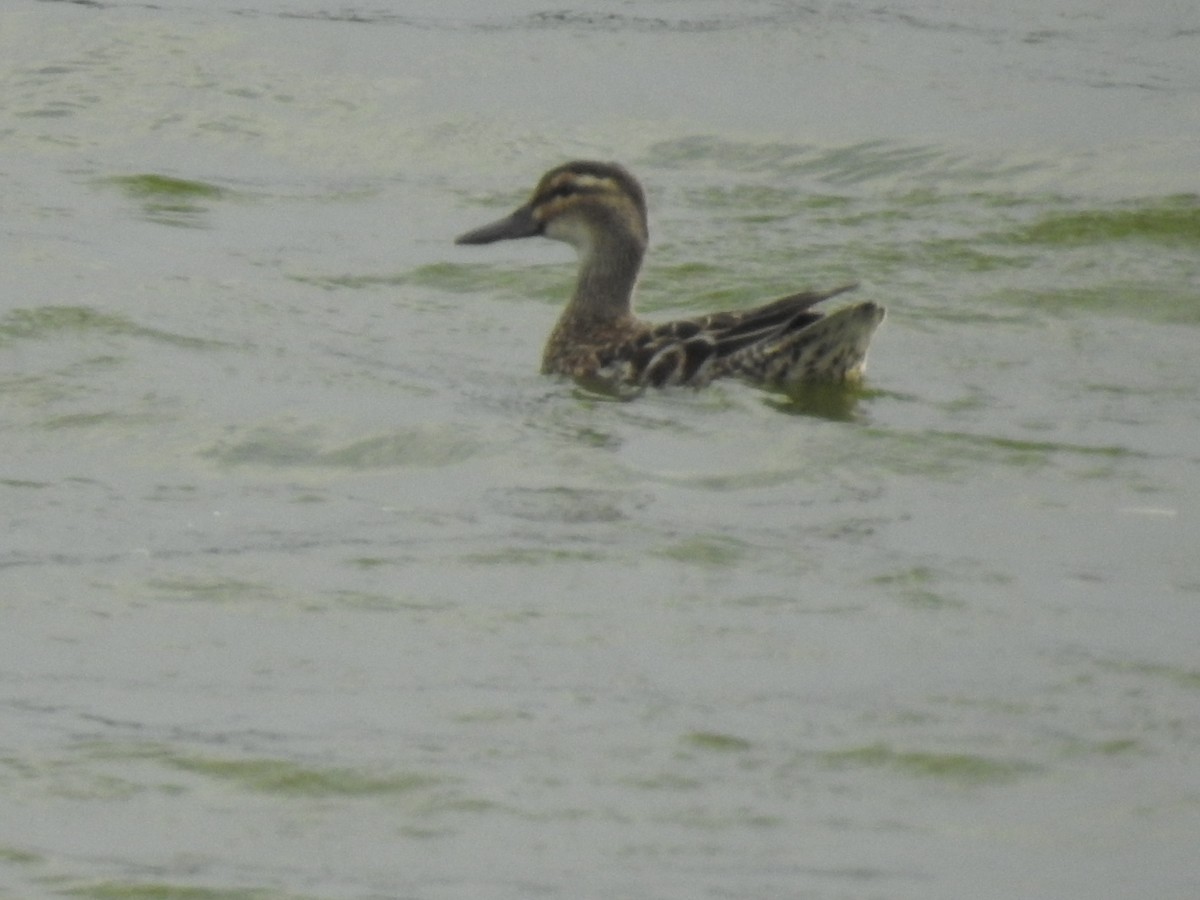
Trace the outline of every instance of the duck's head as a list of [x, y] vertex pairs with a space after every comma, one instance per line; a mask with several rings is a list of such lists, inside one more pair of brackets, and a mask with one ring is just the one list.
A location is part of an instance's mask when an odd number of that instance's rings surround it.
[[616, 243], [636, 247], [639, 257], [647, 242], [647, 224], [645, 196], [639, 183], [627, 170], [617, 164], [591, 161], [575, 161], [558, 166], [545, 174], [526, 203], [504, 218], [461, 235], [456, 240], [456, 244], [484, 244], [506, 239], [542, 236], [572, 244], [586, 257], [598, 246]]

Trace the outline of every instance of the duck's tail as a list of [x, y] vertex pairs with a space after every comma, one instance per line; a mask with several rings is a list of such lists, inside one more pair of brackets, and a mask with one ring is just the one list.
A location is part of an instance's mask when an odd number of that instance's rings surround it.
[[756, 383], [778, 388], [785, 388], [806, 382], [846, 382], [860, 379], [865, 368], [868, 348], [873, 333], [885, 317], [885, 309], [871, 301], [835, 310], [798, 330], [785, 333], [777, 339], [749, 346], [728, 358], [727, 372]]

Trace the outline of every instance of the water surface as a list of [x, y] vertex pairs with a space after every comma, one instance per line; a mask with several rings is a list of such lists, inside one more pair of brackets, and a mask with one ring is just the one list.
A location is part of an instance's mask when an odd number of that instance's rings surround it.
[[[390, 898], [1197, 896], [1200, 823], [1200, 526], [1200, 422], [1195, 346], [1200, 333], [1199, 20], [1189, 10], [1099, 9], [1092, 3], [915, 5], [902, 14], [858, 3], [418, 4], [19, 2], [0, 16], [0, 185], [7, 209], [0, 308], [0, 616], [0, 896]], [[733, 384], [618, 403], [536, 373], [542, 342], [571, 283], [570, 251], [543, 241], [457, 248], [452, 237], [517, 204], [545, 168], [574, 156], [621, 159], [646, 182], [653, 238], [638, 304], [649, 317], [692, 314], [848, 280], [889, 308], [862, 391], [814, 390], [789, 399]]]

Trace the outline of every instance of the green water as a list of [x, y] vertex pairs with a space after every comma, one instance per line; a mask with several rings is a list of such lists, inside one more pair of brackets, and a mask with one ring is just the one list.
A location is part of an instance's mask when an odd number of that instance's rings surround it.
[[[0, 716], [0, 896], [117, 898], [936, 897], [1196, 897], [1200, 794], [1197, 333], [1200, 287], [1195, 28], [1188, 11], [1100, 10], [1070, 1], [1001, 11], [773, 4], [543, 7], [452, 3], [330, 9], [307, 3], [21, 3], [3, 13], [0, 183], [7, 211], [0, 318]], [[652, 228], [638, 309], [660, 320], [848, 282], [887, 308], [863, 386], [771, 394], [733, 383], [619, 401], [537, 374], [542, 344], [573, 281], [569, 250], [542, 240], [457, 248], [453, 236], [519, 203], [546, 167], [579, 156], [622, 160], [646, 185]]]

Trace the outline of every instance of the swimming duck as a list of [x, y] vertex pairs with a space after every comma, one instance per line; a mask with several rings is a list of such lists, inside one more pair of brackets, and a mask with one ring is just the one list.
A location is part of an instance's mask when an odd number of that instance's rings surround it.
[[632, 296], [648, 240], [646, 199], [640, 183], [624, 167], [610, 162], [574, 161], [553, 168], [541, 178], [528, 201], [506, 217], [458, 236], [456, 244], [474, 245], [538, 235], [566, 242], [576, 248], [580, 262], [575, 290], [546, 343], [542, 361], [542, 373], [568, 375], [584, 383], [620, 393], [652, 386], [685, 385], [699, 388], [720, 377], [736, 377], [765, 387], [785, 389], [810, 381], [850, 382], [861, 377], [871, 336], [884, 317], [884, 308], [868, 301], [826, 314], [812, 310], [816, 304], [856, 287], [852, 284], [828, 290], [796, 293], [753, 308], [721, 312], [658, 324], [644, 322], [632, 312]]

